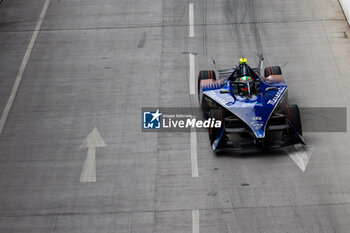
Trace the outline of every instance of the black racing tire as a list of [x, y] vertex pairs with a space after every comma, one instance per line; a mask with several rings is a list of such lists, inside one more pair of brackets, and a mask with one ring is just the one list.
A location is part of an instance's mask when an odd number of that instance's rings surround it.
[[211, 79], [215, 81], [216, 79], [215, 71], [211, 70], [202, 70], [204, 71], [200, 71], [198, 75], [198, 99], [200, 99], [200, 86], [201, 80], [206, 80]]
[[221, 108], [217, 108], [219, 109], [213, 109], [209, 111], [209, 119], [212, 119], [216, 121], [216, 120], [220, 120], [222, 123], [220, 128], [210, 127], [209, 128], [209, 136], [210, 144], [212, 145], [213, 143], [219, 135], [221, 131], [224, 126], [224, 110], [223, 112]]
[[300, 113], [299, 109], [297, 105], [286, 105], [283, 110], [284, 115], [289, 121], [297, 132], [301, 135], [302, 135], [302, 127]]
[[266, 67], [264, 71], [264, 76], [267, 77], [271, 75], [282, 75], [282, 72], [280, 66], [273, 66], [271, 67]]

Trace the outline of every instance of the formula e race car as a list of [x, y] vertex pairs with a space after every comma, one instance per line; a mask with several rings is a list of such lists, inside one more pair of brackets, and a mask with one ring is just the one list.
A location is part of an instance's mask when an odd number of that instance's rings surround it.
[[252, 68], [248, 66], [246, 58], [240, 58], [240, 64], [235, 69], [219, 70], [219, 78], [217, 81], [215, 71], [212, 70], [200, 71], [198, 78], [198, 97], [204, 119], [209, 118], [216, 121], [221, 121], [220, 127], [209, 127], [209, 137], [212, 148], [215, 152], [219, 149], [228, 148], [237, 150], [248, 149], [259, 149], [278, 148], [299, 143], [305, 144], [302, 134], [302, 128], [299, 109], [297, 105], [289, 105], [287, 101], [288, 89], [279, 66], [266, 67], [264, 71], [264, 76], [259, 75], [263, 65], [263, 60], [262, 58], [258, 68]]

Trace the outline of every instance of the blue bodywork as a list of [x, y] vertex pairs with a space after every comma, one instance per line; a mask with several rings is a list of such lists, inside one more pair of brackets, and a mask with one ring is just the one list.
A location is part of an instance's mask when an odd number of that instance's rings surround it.
[[[272, 114], [280, 102], [286, 95], [288, 87], [285, 82], [272, 81], [268, 83], [262, 80], [259, 80], [260, 89], [259, 93], [256, 93], [250, 97], [237, 95], [234, 94], [234, 86], [230, 84], [228, 79], [222, 82], [216, 82], [210, 85], [202, 86], [203, 95], [208, 97], [213, 100], [221, 106], [232, 113], [239, 118], [249, 126], [255, 135], [256, 139], [265, 138], [266, 126]], [[223, 135], [224, 128], [212, 145], [214, 151], [216, 150], [220, 140]], [[227, 89], [230, 93], [221, 93], [221, 89]], [[271, 89], [265, 92], [266, 88]], [[272, 89], [268, 87], [276, 87]]]

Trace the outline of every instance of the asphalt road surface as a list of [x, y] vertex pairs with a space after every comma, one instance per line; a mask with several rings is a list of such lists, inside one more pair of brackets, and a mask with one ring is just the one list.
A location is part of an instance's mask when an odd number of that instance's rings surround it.
[[190, 91], [197, 72], [202, 69], [214, 69], [213, 58], [217, 69], [229, 68], [237, 64], [240, 56], [248, 57], [249, 64], [258, 64], [258, 54], [264, 54], [266, 65], [280, 65], [289, 86], [290, 102], [303, 107], [350, 107], [350, 30], [337, 0], [192, 0], [69, 0], [4, 0], [0, 7], [0, 114], [8, 113], [8, 117], [3, 117], [0, 141], [0, 232], [13, 233], [22, 232], [107, 233], [222, 233], [285, 233], [350, 232], [350, 133], [305, 133], [305, 138], [311, 150], [301, 167], [297, 159], [285, 151], [257, 154], [223, 153], [216, 155], [211, 150], [206, 133], [141, 133], [141, 107], [197, 107], [197, 96]]

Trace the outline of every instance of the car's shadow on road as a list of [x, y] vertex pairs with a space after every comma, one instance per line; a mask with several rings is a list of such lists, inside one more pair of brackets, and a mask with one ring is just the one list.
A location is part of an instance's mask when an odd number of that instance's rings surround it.
[[288, 154], [282, 149], [269, 150], [259, 151], [255, 150], [243, 151], [235, 151], [228, 149], [224, 149], [226, 150], [221, 150], [217, 152], [212, 152], [214, 153], [216, 157], [227, 157], [245, 159], [257, 158], [266, 157], [281, 157], [288, 156]]

